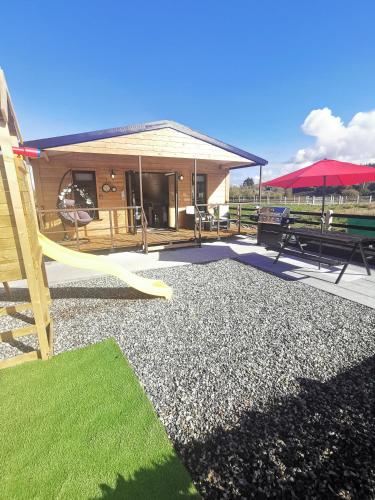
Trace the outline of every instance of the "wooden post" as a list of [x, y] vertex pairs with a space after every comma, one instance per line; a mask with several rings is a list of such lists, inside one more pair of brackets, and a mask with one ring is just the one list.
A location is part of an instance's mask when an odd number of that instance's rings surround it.
[[262, 178], [262, 165], [259, 165], [259, 187], [258, 191], [259, 201], [259, 205], [261, 205], [262, 200], [261, 196]]
[[140, 204], [143, 210], [143, 192], [142, 173], [142, 158], [139, 154], [138, 159], [139, 177], [140, 195]]
[[138, 157], [139, 185], [140, 194], [141, 216], [142, 231], [143, 245], [143, 249], [145, 253], [148, 253], [147, 234], [146, 220], [144, 211], [143, 200], [143, 191], [142, 170], [142, 158], [140, 154]]
[[197, 161], [198, 160], [194, 159], [194, 205], [197, 205]]
[[10, 299], [11, 297], [11, 290], [9, 285], [8, 282], [3, 282], [4, 291], [7, 298]]
[[217, 239], [220, 239], [219, 229], [220, 223], [220, 205], [217, 205]]
[[[108, 211], [109, 215], [110, 231], [111, 245], [111, 249], [114, 249], [114, 240], [113, 227], [112, 210], [113, 209], [109, 209]], [[125, 211], [126, 213], [126, 208]]]
[[78, 216], [77, 211], [75, 211], [75, 224], [76, 242], [77, 249], [79, 252], [80, 248], [79, 236], [78, 227], [78, 222], [77, 220]]
[[194, 159], [193, 167], [194, 171], [194, 182], [193, 186], [194, 206], [194, 240], [197, 241], [197, 220], [199, 224], [200, 218], [199, 208], [197, 205], [197, 161], [198, 160]]
[[[19, 247], [20, 251], [13, 263], [11, 272], [0, 267], [0, 280], [4, 282], [26, 278], [29, 290], [30, 303], [16, 305], [18, 311], [29, 309], [33, 311], [34, 324], [15, 329], [10, 332], [0, 332], [0, 341], [32, 334], [37, 336], [39, 345], [38, 349], [0, 362], [0, 369], [38, 358], [47, 359], [52, 355], [52, 322], [48, 312], [49, 294], [41, 248], [38, 241], [38, 226], [34, 200], [28, 171], [20, 158], [15, 159], [12, 147], [19, 144], [22, 140], [3, 73], [0, 69], [0, 144], [1, 150], [0, 167], [1, 171], [0, 192], [4, 193], [5, 202], [4, 207], [11, 219], [9, 225], [3, 231], [9, 230], [9, 235], [12, 235], [7, 244]], [[0, 308], [0, 315], [10, 314], [9, 308]]]

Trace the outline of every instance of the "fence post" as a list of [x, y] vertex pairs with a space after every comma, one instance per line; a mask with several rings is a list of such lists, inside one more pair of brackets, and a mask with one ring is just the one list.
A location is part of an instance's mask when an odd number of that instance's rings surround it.
[[358, 194], [357, 199], [357, 203], [358, 205], [360, 201], [360, 197]]
[[315, 205], [315, 196], [313, 196], [312, 199], [312, 204]]
[[369, 198], [369, 204], [373, 203], [372, 202], [372, 195], [370, 195]]
[[241, 206], [239, 203], [237, 206], [237, 210], [238, 226], [238, 234], [241, 234]]

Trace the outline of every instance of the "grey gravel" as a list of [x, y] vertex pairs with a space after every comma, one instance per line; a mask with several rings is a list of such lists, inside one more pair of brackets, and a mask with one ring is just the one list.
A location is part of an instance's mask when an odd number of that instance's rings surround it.
[[[174, 289], [174, 298], [170, 301], [143, 296], [111, 278], [94, 279], [52, 287], [53, 304], [51, 310], [55, 322], [55, 353], [60, 352], [114, 337], [131, 363], [202, 495], [207, 498], [375, 498], [374, 382], [375, 368], [375, 311], [300, 283], [286, 281], [231, 259], [202, 265], [193, 265], [142, 273], [146, 276], [165, 279]], [[0, 356], [12, 354], [15, 348], [7, 344], [0, 346]], [[21, 299], [22, 291], [15, 291], [15, 299]], [[9, 327], [19, 320], [10, 319]]]

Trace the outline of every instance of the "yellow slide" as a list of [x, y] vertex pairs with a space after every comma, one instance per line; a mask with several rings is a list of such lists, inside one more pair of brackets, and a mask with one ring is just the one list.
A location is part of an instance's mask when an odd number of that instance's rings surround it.
[[43, 254], [54, 260], [70, 266], [86, 269], [90, 269], [101, 272], [105, 274], [114, 276], [125, 282], [131, 287], [136, 289], [146, 294], [162, 297], [169, 299], [172, 297], [172, 289], [161, 280], [154, 280], [141, 277], [131, 272], [126, 270], [121, 266], [115, 263], [110, 262], [104, 257], [86, 253], [82, 253], [68, 249], [52, 241], [40, 233], [38, 233], [39, 244], [41, 245]]

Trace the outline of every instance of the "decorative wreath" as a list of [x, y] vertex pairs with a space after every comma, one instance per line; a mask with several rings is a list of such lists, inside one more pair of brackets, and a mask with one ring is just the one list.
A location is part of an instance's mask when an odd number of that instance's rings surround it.
[[65, 204], [65, 200], [74, 193], [77, 193], [82, 201], [75, 201], [74, 206], [80, 208], [85, 208], [87, 209], [94, 208], [94, 203], [90, 197], [90, 195], [86, 192], [84, 188], [80, 188], [75, 184], [70, 184], [62, 190], [58, 196], [59, 202], [58, 201], [59, 208], [66, 208]]

